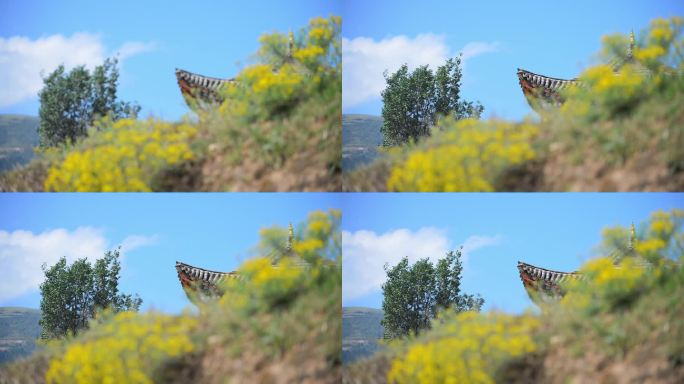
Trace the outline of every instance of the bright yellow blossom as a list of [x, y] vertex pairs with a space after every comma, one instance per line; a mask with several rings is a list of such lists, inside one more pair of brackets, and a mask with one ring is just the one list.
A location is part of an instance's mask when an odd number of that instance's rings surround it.
[[164, 168], [193, 158], [193, 154], [189, 146], [189, 141], [196, 133], [196, 128], [188, 124], [173, 124], [155, 120], [139, 121], [128, 119], [122, 119], [112, 124], [106, 121], [102, 123], [104, 131], [94, 132], [75, 149], [69, 152], [61, 163], [51, 167], [45, 182], [45, 189], [49, 191], [73, 191], [84, 192], [103, 191], [107, 192], [118, 191], [151, 191], [150, 183], [155, 174]]

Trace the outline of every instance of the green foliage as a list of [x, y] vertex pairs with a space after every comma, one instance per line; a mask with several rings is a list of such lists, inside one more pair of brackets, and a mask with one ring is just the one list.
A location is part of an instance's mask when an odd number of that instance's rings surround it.
[[[340, 344], [340, 297], [341, 282], [339, 230], [339, 211], [312, 213], [301, 238], [295, 242], [294, 253], [279, 259], [276, 267], [273, 263], [273, 259], [262, 257], [245, 262], [238, 271], [244, 279], [230, 279], [218, 307], [208, 307], [211, 325], [215, 329], [230, 329], [235, 332], [228, 336], [232, 340], [243, 340], [231, 348], [233, 353], [244, 353], [243, 347], [248, 344], [271, 356], [279, 356], [304, 340], [314, 338], [318, 346], [324, 346], [326, 359], [339, 362]], [[332, 333], [315, 331], [316, 327], [321, 327], [320, 321], [326, 321], [325, 327]], [[306, 267], [297, 261], [306, 259]], [[278, 318], [277, 327], [271, 322]], [[315, 230], [323, 224], [322, 232]]]
[[[264, 121], [279, 121], [294, 115], [302, 106], [314, 100], [327, 101], [337, 100], [341, 91], [341, 50], [340, 35], [341, 21], [338, 16], [329, 19], [315, 18], [311, 20], [308, 27], [300, 31], [291, 47], [286, 36], [279, 33], [267, 34], [260, 38], [261, 46], [257, 54], [258, 63], [247, 67], [236, 76], [237, 85], [227, 88], [224, 95], [226, 99], [220, 109], [220, 117], [244, 125]], [[276, 137], [262, 139], [274, 140]]]
[[[511, 122], [492, 120], [473, 122], [440, 120], [432, 130], [432, 138], [394, 151], [395, 155], [377, 162], [374, 166], [359, 170], [347, 178], [357, 185], [345, 185], [346, 190], [449, 191], [539, 190], [546, 191], [586, 190], [591, 191], [681, 190], [684, 183], [684, 110], [684, 40], [681, 36], [684, 20], [680, 16], [667, 19], [657, 19], [638, 37], [631, 56], [628, 55], [628, 37], [621, 35], [605, 37], [601, 64], [589, 68], [579, 76], [580, 85], [564, 89], [562, 97], [566, 100], [561, 107], [542, 111], [542, 121]], [[403, 118], [415, 116], [395, 114]]]
[[393, 343], [392, 347], [397, 355], [392, 363], [386, 379], [390, 383], [495, 383], [497, 369], [505, 362], [536, 350], [537, 346], [532, 335], [539, 325], [539, 320], [531, 315], [513, 316], [501, 313], [492, 312], [485, 314], [469, 311], [460, 313], [453, 311], [448, 311], [436, 321], [433, 329], [417, 338]]
[[106, 59], [102, 65], [95, 67], [92, 73], [83, 66], [76, 67], [66, 74], [65, 67], [61, 65], [44, 79], [44, 87], [39, 94], [41, 104], [39, 112], [40, 118], [40, 124], [39, 129], [41, 146], [45, 147], [59, 145], [67, 143], [75, 143], [78, 138], [86, 136], [94, 120], [108, 115], [115, 119], [137, 115], [140, 109], [137, 105], [117, 100], [117, 84], [119, 75], [117, 67], [117, 59]]
[[[224, 287], [224, 297], [201, 308], [199, 336], [201, 343], [199, 347], [202, 364], [210, 364], [214, 368], [200, 371], [194, 380], [221, 383], [226, 376], [240, 382], [258, 381], [250, 369], [260, 370], [283, 359], [289, 359], [293, 372], [281, 371], [279, 377], [285, 381], [298, 382], [311, 373], [310, 366], [318, 367], [316, 376], [329, 376], [340, 363], [341, 335], [341, 278], [340, 211], [332, 210], [328, 212], [312, 212], [306, 222], [294, 231], [297, 235], [292, 251], [274, 265], [271, 257], [258, 257], [244, 262], [238, 270], [242, 278], [228, 280]], [[279, 233], [282, 244], [286, 230], [273, 227], [261, 231], [261, 244], [268, 249], [269, 239], [274, 233]], [[199, 365], [201, 361], [194, 360], [186, 363], [193, 367]], [[261, 366], [251, 368], [256, 355]], [[245, 362], [230, 364], [226, 361]]]
[[411, 334], [418, 334], [423, 331], [430, 328], [431, 323], [440, 310], [451, 309], [457, 312], [472, 310], [479, 310], [485, 301], [481, 297], [460, 293], [460, 282], [462, 269], [461, 258], [461, 250], [447, 252], [445, 258], [438, 260], [436, 267], [427, 258], [419, 260], [411, 266], [405, 256], [396, 266], [390, 267], [385, 265], [387, 280], [383, 285], [383, 302], [382, 307], [384, 314], [383, 324], [386, 338], [398, 338]]
[[558, 111], [551, 110], [547, 118], [551, 134], [550, 141], [566, 143], [562, 148], [571, 154], [574, 160], [602, 157], [607, 163], [621, 165], [645, 151], [652, 151], [651, 163], [664, 164], [672, 171], [681, 171], [684, 167], [684, 132], [681, 109], [684, 92], [684, 40], [681, 35], [684, 21], [680, 16], [668, 19], [654, 19], [648, 29], [642, 32], [634, 47], [632, 59], [627, 56], [628, 48], [627, 37], [622, 35], [611, 35], [603, 38], [602, 57], [605, 63], [588, 68], [579, 76], [582, 86], [568, 88], [563, 95], [568, 99]]
[[[69, 149], [62, 159], [58, 157], [53, 161], [54, 165], [49, 170], [44, 186], [46, 191], [71, 192], [112, 192], [117, 191], [134, 192], [148, 192], [152, 190], [155, 178], [168, 168], [193, 158], [193, 153], [189, 144], [198, 130], [188, 123], [174, 124], [152, 119], [144, 120], [123, 119], [113, 122], [109, 117], [95, 123], [97, 129], [91, 135]], [[43, 151], [45, 156], [49, 156], [54, 150]]]
[[[302, 382], [314, 378], [323, 382], [339, 382], [341, 330], [341, 255], [339, 226], [340, 212], [332, 210], [328, 212], [312, 212], [305, 224], [297, 231], [299, 247], [293, 247], [294, 252], [273, 266], [271, 258], [259, 257], [247, 261], [238, 268], [241, 278], [226, 281], [224, 297], [201, 305], [199, 312], [170, 315], [152, 312], [146, 313], [103, 311], [90, 324], [90, 328], [74, 336], [48, 342], [44, 355], [35, 355], [31, 360], [10, 366], [6, 371], [0, 370], [0, 381], [22, 380], [32, 382], [45, 380], [50, 383], [130, 382], [143, 383], [161, 382], [170, 383], [205, 382], [214, 383], [225, 382], [227, 376], [236, 382]], [[102, 285], [107, 286], [113, 279], [102, 279]]]
[[458, 57], [454, 59], [449, 59], [433, 73], [427, 65], [419, 67], [410, 73], [405, 63], [398, 71], [388, 76], [385, 72], [387, 88], [382, 92], [383, 104], [382, 116], [383, 120], [382, 132], [384, 137], [383, 146], [394, 146], [417, 140], [430, 135], [432, 128], [436, 123], [439, 117], [449, 115], [456, 119], [471, 117], [479, 117], [484, 108], [479, 104], [460, 100], [461, 71], [460, 64], [462, 60]]
[[684, 58], [684, 41], [681, 37], [684, 19], [680, 17], [674, 17], [670, 19], [654, 19], [648, 29], [640, 34], [640, 38], [633, 47], [628, 46], [627, 37], [620, 34], [604, 36], [601, 57], [604, 63], [588, 68], [579, 76], [584, 86], [570, 88], [565, 92], [569, 102], [562, 107], [563, 112], [573, 117], [583, 119], [588, 122], [623, 117], [630, 114], [640, 103], [656, 95], [682, 88], [681, 81]]
[[52, 339], [76, 334], [87, 328], [90, 320], [95, 317], [97, 310], [109, 309], [115, 312], [132, 310], [137, 311], [142, 301], [139, 297], [126, 294], [120, 294], [118, 290], [118, 283], [120, 268], [119, 258], [120, 254], [119, 248], [105, 253], [103, 258], [97, 260], [93, 266], [87, 259], [80, 259], [69, 265], [63, 256], [57, 263], [49, 268], [43, 264], [46, 279], [40, 287], [42, 297], [40, 306], [42, 315], [40, 322], [42, 328], [41, 339]]
[[[223, 94], [225, 101], [220, 107], [198, 111], [201, 121], [173, 123], [150, 119], [145, 121], [122, 117], [134, 116], [138, 108], [115, 100], [116, 70], [115, 61], [108, 61], [92, 73], [79, 67], [67, 75], [62, 68], [45, 80], [53, 87], [46, 87], [42, 95], [49, 100], [43, 103], [41, 130], [60, 136], [42, 145], [69, 144], [43, 150], [40, 158], [27, 167], [0, 178], [0, 190], [97, 191], [205, 190], [214, 191], [304, 191], [341, 190], [341, 133], [339, 122], [341, 111], [341, 18], [333, 16], [328, 19], [315, 18], [293, 38], [291, 46], [287, 37], [278, 33], [263, 35], [256, 63], [247, 67], [236, 76], [236, 85], [226, 87]], [[93, 97], [81, 100], [80, 95], [84, 92]], [[76, 112], [61, 113], [67, 107]]]
[[90, 330], [77, 339], [67, 341], [66, 345], [59, 346], [64, 349], [63, 354], [51, 360], [45, 379], [46, 383], [121, 383], [125, 382], [136, 383], [153, 383], [152, 376], [156, 368], [166, 360], [193, 351], [193, 345], [189, 335], [198, 321], [192, 316], [177, 317], [155, 313], [138, 314], [131, 312], [124, 312], [114, 315], [110, 312], [102, 315]]
[[[256, 180], [252, 183], [275, 183], [269, 189], [312, 189], [307, 185], [287, 188], [285, 184], [295, 183], [299, 175], [319, 179], [321, 183], [338, 185], [313, 186], [317, 189], [338, 189], [341, 156], [341, 134], [339, 124], [341, 112], [341, 18], [333, 16], [327, 19], [315, 18], [294, 36], [291, 48], [287, 36], [279, 33], [266, 34], [260, 38], [261, 46], [256, 57], [258, 62], [243, 69], [236, 77], [236, 85], [226, 87], [224, 94], [225, 100], [220, 108], [201, 114], [201, 127], [207, 140], [215, 143], [211, 153], [222, 161], [211, 166], [216, 169], [216, 179], [227, 178], [219, 189], [241, 189], [239, 182], [245, 178], [244, 173], [267, 174], [281, 170], [289, 175], [292, 181], [275, 180], [264, 181]], [[226, 173], [225, 168], [235, 169], [234, 175]]]
[[630, 243], [628, 231], [620, 227], [606, 228], [598, 251], [612, 256], [589, 260], [580, 270], [583, 278], [570, 280], [565, 284], [566, 294], [559, 302], [551, 302], [544, 306], [541, 313], [513, 316], [495, 312], [485, 313], [447, 311], [435, 320], [431, 329], [418, 335], [390, 343], [390, 365], [379, 359], [370, 361], [374, 366], [358, 366], [352, 371], [353, 377], [364, 377], [363, 371], [381, 370], [389, 383], [471, 382], [478, 383], [511, 382], [678, 382], [684, 372], [684, 305], [681, 298], [684, 293], [684, 210], [654, 211], [649, 221], [641, 225], [632, 246], [622, 246]]
[[[580, 270], [587, 278], [567, 284], [568, 293], [557, 306], [550, 308], [548, 315], [552, 321], [548, 332], [562, 334], [566, 343], [576, 350], [584, 348], [590, 340], [601, 340], [596, 346], [600, 353], [621, 357], [642, 344], [654, 343], [655, 353], [666, 356], [668, 360], [684, 362], [684, 323], [681, 319], [684, 307], [678, 299], [684, 292], [684, 232], [681, 227], [684, 220], [684, 210], [674, 210], [670, 212], [658, 211], [653, 213], [649, 221], [643, 225], [632, 248], [626, 248], [615, 243], [628, 243], [626, 229], [619, 227], [605, 228], [600, 250], [613, 256], [594, 259], [586, 263]], [[663, 330], [661, 324], [668, 324], [668, 330]], [[570, 333], [582, 336], [567, 337]]]
[[415, 146], [409, 146], [395, 151], [395, 157], [399, 160], [392, 170], [387, 183], [387, 189], [395, 191], [418, 191], [422, 192], [439, 191], [451, 192], [456, 191], [472, 192], [481, 191], [487, 192], [494, 190], [503, 171], [512, 166], [534, 159], [536, 154], [530, 142], [538, 133], [537, 127], [531, 124], [513, 124], [502, 121], [482, 121], [471, 119], [457, 121], [449, 116], [438, 123], [442, 131]]

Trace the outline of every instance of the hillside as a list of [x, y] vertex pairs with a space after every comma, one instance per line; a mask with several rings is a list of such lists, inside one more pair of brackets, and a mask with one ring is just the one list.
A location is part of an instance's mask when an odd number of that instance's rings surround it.
[[380, 131], [383, 121], [381, 117], [368, 115], [342, 115], [342, 141], [343, 145], [342, 160], [342, 168], [344, 173], [365, 165], [372, 163], [378, 156], [377, 147], [382, 144], [383, 135]]
[[13, 307], [0, 307], [0, 365], [14, 360], [18, 358], [30, 355], [36, 347], [35, 340], [40, 336], [40, 327], [38, 323], [40, 318], [40, 311], [36, 309]]
[[379, 347], [377, 340], [382, 339], [384, 331], [380, 323], [383, 317], [383, 312], [378, 309], [359, 307], [343, 307], [342, 324], [342, 360], [345, 365], [361, 358], [367, 357], [373, 354]]
[[20, 165], [28, 163], [34, 156], [33, 148], [39, 144], [39, 138], [38, 131], [39, 119], [33, 116], [15, 115], [8, 115], [0, 115], [0, 172], [8, 170]]

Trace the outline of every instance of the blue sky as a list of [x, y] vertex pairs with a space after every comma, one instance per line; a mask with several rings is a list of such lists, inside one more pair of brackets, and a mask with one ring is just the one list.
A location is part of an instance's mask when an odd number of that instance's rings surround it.
[[174, 265], [177, 260], [209, 269], [231, 271], [252, 254], [251, 250], [258, 242], [259, 229], [273, 225], [285, 226], [290, 222], [301, 223], [312, 210], [336, 208], [343, 210], [343, 306], [381, 307], [380, 286], [384, 280], [383, 263], [395, 264], [401, 257], [438, 259], [447, 251], [463, 245], [466, 256], [463, 284], [464, 292], [481, 294], [486, 300], [485, 310], [495, 308], [511, 312], [521, 312], [531, 304], [520, 282], [516, 265], [519, 260], [550, 269], [573, 271], [594, 254], [593, 249], [600, 242], [602, 229], [608, 226], [638, 224], [658, 209], [684, 208], [684, 194], [652, 193], [535, 193], [531, 194], [403, 193], [337, 193], [99, 194], [27, 194], [0, 194], [0, 267], [5, 277], [0, 282], [0, 306], [38, 307], [40, 298], [37, 288], [43, 277], [39, 267], [44, 261], [52, 265], [60, 256], [98, 258], [106, 250], [121, 245], [124, 253], [121, 288], [124, 292], [138, 292], [144, 300], [143, 310], [153, 308], [168, 312], [178, 312], [189, 304], [178, 282]]
[[43, 279], [40, 266], [44, 261], [51, 265], [64, 255], [70, 260], [85, 256], [100, 258], [103, 251], [121, 245], [124, 251], [120, 287], [123, 292], [137, 292], [143, 299], [143, 309], [155, 308], [167, 312], [177, 312], [190, 305], [177, 279], [175, 264], [176, 260], [212, 270], [231, 271], [252, 254], [251, 250], [258, 242], [260, 228], [276, 225], [286, 227], [290, 221], [295, 225], [305, 220], [310, 211], [340, 208], [339, 193], [264, 193], [124, 194], [61, 194], [1, 194], [0, 200], [0, 268], [3, 272], [3, 279], [0, 283], [0, 306], [21, 306], [37, 308], [41, 299], [37, 287]]
[[616, 33], [628, 34], [632, 28], [636, 33], [647, 26], [652, 18], [684, 15], [684, 2], [677, 0], [640, 1], [628, 0], [528, 1], [369, 1], [347, 0], [344, 4], [343, 23], [344, 65], [343, 90], [343, 113], [381, 114], [380, 90], [384, 89], [383, 69], [396, 70], [402, 62], [408, 62], [412, 66], [432, 63], [439, 66], [443, 56], [453, 56], [462, 50], [469, 58], [465, 60], [462, 96], [468, 100], [479, 100], [485, 107], [485, 117], [496, 116], [511, 119], [519, 119], [532, 112], [519, 88], [516, 72], [518, 67], [553, 77], [573, 78], [591, 63], [595, 53], [599, 51], [601, 35]]
[[213, 77], [233, 77], [259, 48], [258, 37], [265, 33], [296, 31], [305, 26], [311, 18], [318, 16], [341, 15], [341, 1], [302, 0], [290, 1], [137, 1], [123, 0], [112, 3], [86, 0], [72, 1], [0, 0], [0, 113], [16, 113], [37, 115], [39, 104], [35, 95], [42, 84], [39, 70], [52, 71], [61, 61], [70, 66], [81, 64], [96, 65], [105, 57], [117, 52], [127, 56], [122, 60], [119, 96], [122, 100], [137, 101], [142, 107], [142, 117], [153, 115], [167, 119], [177, 119], [189, 111], [177, 87], [174, 71], [176, 67]]
[[651, 212], [661, 209], [684, 208], [684, 194], [650, 193], [534, 193], [530, 194], [512, 193], [476, 194], [458, 193], [412, 193], [386, 194], [345, 194], [343, 204], [343, 305], [380, 308], [382, 300], [380, 285], [385, 277], [382, 266], [387, 261], [393, 266], [404, 255], [413, 260], [426, 257], [434, 259], [443, 257], [443, 251], [464, 245], [466, 259], [462, 282], [464, 292], [481, 294], [485, 299], [485, 310], [496, 309], [518, 313], [532, 305], [518, 276], [517, 260], [546, 268], [563, 271], [574, 271], [585, 261], [595, 255], [594, 247], [600, 243], [602, 228], [618, 225], [627, 227], [633, 222], [637, 225], [648, 218]]

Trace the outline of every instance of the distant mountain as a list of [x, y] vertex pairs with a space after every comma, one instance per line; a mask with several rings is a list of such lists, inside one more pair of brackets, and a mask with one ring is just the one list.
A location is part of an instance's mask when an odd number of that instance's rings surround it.
[[362, 358], [370, 356], [381, 347], [376, 342], [383, 338], [384, 330], [380, 322], [383, 318], [383, 314], [382, 310], [362, 307], [343, 307], [342, 322], [342, 360], [345, 365]]
[[6, 114], [0, 116], [0, 172], [13, 169], [17, 166], [28, 163], [34, 156], [33, 148], [39, 144], [39, 136], [38, 131], [39, 121], [39, 117], [20, 115], [12, 115]]
[[39, 325], [39, 320], [41, 315], [39, 310], [35, 309], [16, 307], [0, 307], [0, 365], [31, 354], [36, 348], [35, 340], [40, 336], [41, 329]]
[[383, 137], [380, 128], [382, 127], [383, 121], [381, 117], [368, 115], [342, 115], [343, 144], [342, 165], [343, 172], [348, 172], [358, 167], [372, 163], [379, 155], [377, 151], [378, 146], [382, 144]]

